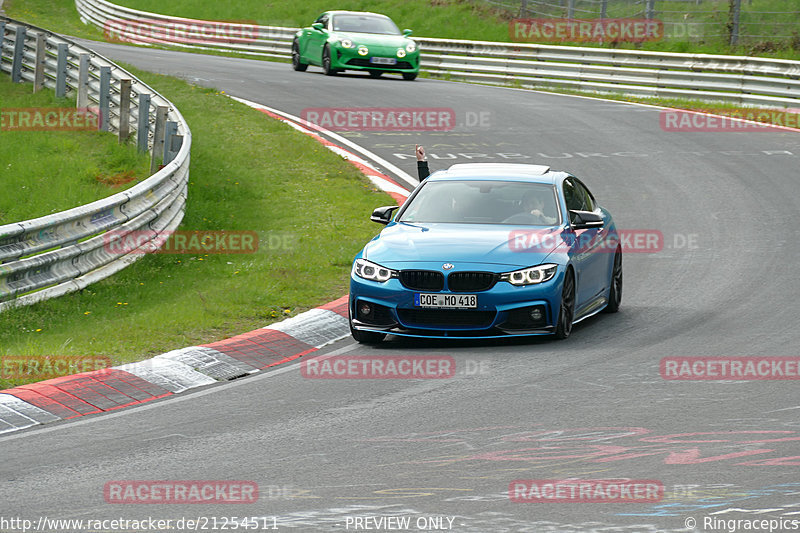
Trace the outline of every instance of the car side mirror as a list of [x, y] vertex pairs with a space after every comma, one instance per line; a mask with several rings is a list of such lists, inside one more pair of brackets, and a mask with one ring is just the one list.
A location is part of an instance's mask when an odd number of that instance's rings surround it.
[[386, 225], [391, 222], [392, 216], [393, 211], [399, 208], [399, 206], [385, 206], [377, 208], [374, 210], [370, 218], [371, 221]]
[[603, 217], [595, 212], [576, 210], [569, 210], [570, 217], [570, 221], [574, 229], [582, 229], [603, 227], [604, 223]]
[[311, 27], [316, 30], [321, 31], [324, 29], [324, 24], [317, 22], [316, 22], [312, 24]]
[[407, 37], [411, 35], [412, 34], [412, 30], [410, 29], [404, 29], [402, 32], [403, 36]]

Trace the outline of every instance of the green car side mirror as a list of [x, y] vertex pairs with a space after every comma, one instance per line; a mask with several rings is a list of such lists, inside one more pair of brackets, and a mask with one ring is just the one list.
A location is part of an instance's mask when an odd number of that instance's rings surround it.
[[410, 29], [405, 29], [402, 31], [403, 35], [403, 36], [407, 37], [412, 34], [412, 30]]
[[321, 31], [324, 29], [324, 25], [322, 23], [316, 22], [311, 25], [311, 27], [314, 29]]

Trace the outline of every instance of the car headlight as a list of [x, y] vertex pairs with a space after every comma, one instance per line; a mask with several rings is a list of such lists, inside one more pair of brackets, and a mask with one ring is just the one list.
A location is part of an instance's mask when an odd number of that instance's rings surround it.
[[406, 53], [404, 49], [401, 48], [397, 50], [397, 57], [402, 58], [406, 56]]
[[353, 43], [351, 40], [347, 39], [342, 39], [340, 42], [341, 46], [344, 48], [348, 49], [353, 47]]
[[369, 52], [367, 47], [362, 45], [363, 46], [359, 46], [358, 50], [358, 54], [362, 56], [366, 56]]
[[397, 271], [392, 270], [364, 259], [359, 258], [355, 261], [353, 266], [352, 273], [353, 274], [364, 279], [373, 281], [384, 282], [394, 277], [397, 277]]
[[412, 41], [413, 42], [410, 42], [406, 45], [405, 50], [409, 53], [413, 53], [416, 49], [416, 43]]
[[545, 264], [528, 268], [502, 274], [499, 279], [518, 286], [542, 283], [548, 281], [554, 277], [558, 268], [556, 264]]

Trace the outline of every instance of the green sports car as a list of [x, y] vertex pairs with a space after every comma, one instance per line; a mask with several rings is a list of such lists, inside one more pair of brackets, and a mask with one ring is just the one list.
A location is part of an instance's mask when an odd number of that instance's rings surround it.
[[329, 11], [320, 15], [311, 26], [297, 31], [292, 44], [292, 63], [295, 71], [305, 71], [309, 64], [322, 67], [326, 75], [332, 75], [345, 70], [356, 70], [367, 71], [373, 77], [379, 77], [384, 73], [399, 73], [407, 80], [413, 80], [417, 77], [419, 69], [419, 46], [407, 36], [412, 32], [407, 29], [401, 32], [389, 17], [375, 13], [346, 11]]

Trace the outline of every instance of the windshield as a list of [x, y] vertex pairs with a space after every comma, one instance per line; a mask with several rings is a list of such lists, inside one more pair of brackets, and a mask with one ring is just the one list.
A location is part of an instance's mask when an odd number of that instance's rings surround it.
[[397, 27], [389, 18], [373, 15], [342, 14], [334, 16], [332, 25], [333, 31], [365, 33], [393, 35], [400, 35], [400, 31]]
[[552, 185], [506, 181], [486, 181], [466, 180], [464, 181], [434, 181], [425, 183], [420, 190], [398, 216], [397, 221], [411, 223], [465, 223], [552, 226], [560, 223], [560, 217], [555, 190]]

